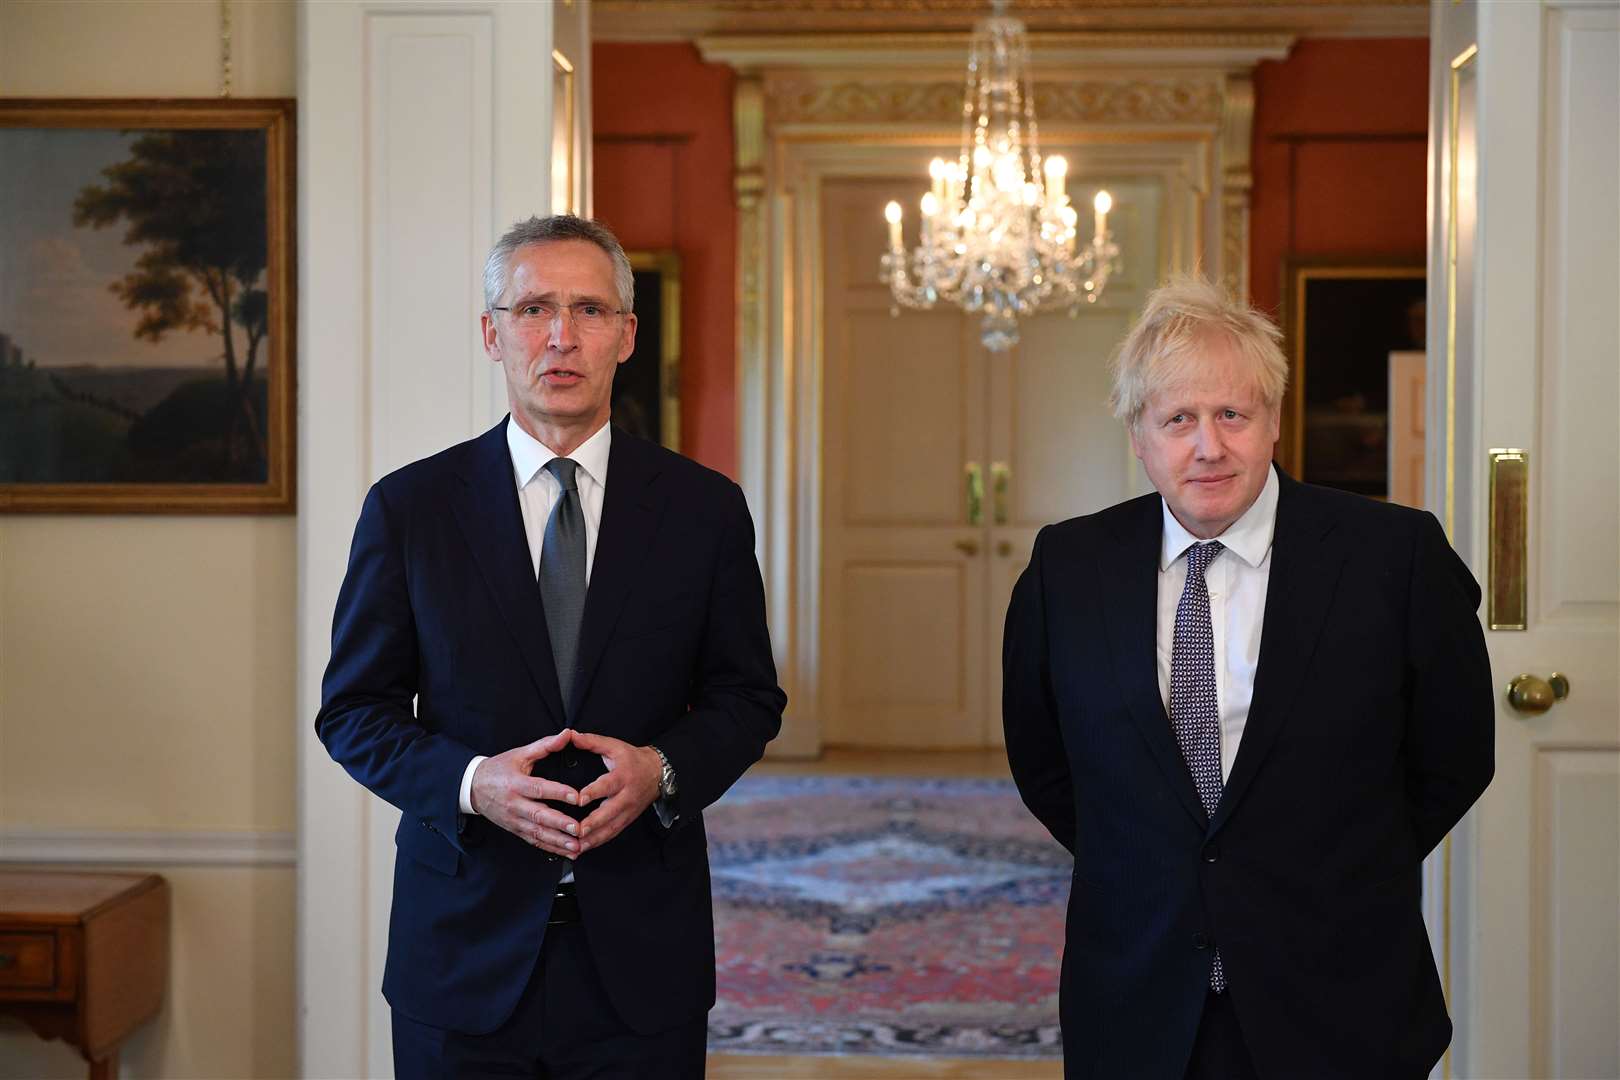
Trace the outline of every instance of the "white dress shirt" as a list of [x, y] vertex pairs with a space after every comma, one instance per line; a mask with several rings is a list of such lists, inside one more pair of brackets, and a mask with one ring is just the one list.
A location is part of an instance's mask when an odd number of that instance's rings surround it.
[[[514, 419], [507, 423], [507, 440], [533, 572], [537, 579], [547, 521], [561, 493], [560, 483], [544, 466], [557, 455], [522, 429]], [[587, 588], [590, 582], [601, 519], [610, 454], [611, 424], [605, 424], [568, 456], [577, 463], [576, 480], [585, 527], [585, 572]], [[472, 779], [477, 766], [486, 758], [480, 754], [469, 761], [460, 786], [460, 810], [467, 814], [476, 813], [471, 804]]]
[[[1214, 643], [1216, 689], [1220, 723], [1222, 781], [1228, 781], [1250, 709], [1260, 649], [1280, 483], [1273, 467], [1256, 501], [1218, 538], [1226, 549], [1210, 563], [1206, 574]], [[1157, 596], [1157, 662], [1159, 687], [1168, 717], [1173, 643], [1176, 613], [1187, 578], [1186, 550], [1200, 541], [1184, 528], [1165, 503]]]

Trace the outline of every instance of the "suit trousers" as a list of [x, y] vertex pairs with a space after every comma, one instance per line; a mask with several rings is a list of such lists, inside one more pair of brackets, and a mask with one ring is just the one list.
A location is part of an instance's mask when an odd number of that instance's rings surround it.
[[475, 1080], [498, 1077], [526, 1077], [532, 1080], [700, 1080], [704, 1075], [707, 1027], [706, 1013], [662, 1032], [646, 1036], [629, 1029], [619, 1018], [607, 996], [588, 947], [582, 924], [549, 925], [535, 970], [512, 1016], [491, 1034], [471, 1035], [426, 1025], [393, 1010], [393, 1042], [396, 1076], [401, 1080]]
[[1186, 1080], [1257, 1080], [1257, 1074], [1246, 1046], [1229, 993], [1216, 994], [1212, 990], [1207, 997], [1186, 1074]]

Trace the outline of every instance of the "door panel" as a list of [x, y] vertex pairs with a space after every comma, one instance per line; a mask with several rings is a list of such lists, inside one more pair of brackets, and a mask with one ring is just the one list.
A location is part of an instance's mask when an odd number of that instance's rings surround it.
[[989, 416], [993, 460], [1007, 464], [1005, 519], [991, 514], [988, 604], [991, 613], [986, 742], [997, 747], [1005, 744], [1000, 715], [1001, 685], [1000, 656], [1006, 611], [1014, 585], [1028, 561], [1035, 535], [1044, 524], [1098, 511], [1137, 494], [1127, 434], [1110, 411], [1111, 356], [1167, 267], [1161, 260], [1163, 222], [1167, 216], [1164, 181], [1153, 177], [1073, 178], [1068, 191], [1074, 206], [1088, 208], [1100, 187], [1111, 191], [1119, 211], [1110, 215], [1109, 224], [1129, 258], [1098, 304], [1083, 306], [1073, 318], [1062, 312], [1038, 316], [1021, 324], [1021, 344], [1004, 358], [993, 358], [990, 369], [991, 405]]
[[824, 738], [828, 744], [905, 747], [971, 747], [981, 745], [984, 681], [985, 588], [981, 527], [969, 525], [965, 468], [985, 465], [985, 359], [960, 312], [947, 309], [891, 315], [892, 300], [877, 271], [884, 235], [882, 207], [889, 198], [912, 200], [916, 181], [851, 179], [828, 182], [823, 189], [825, 284], [822, 631]]

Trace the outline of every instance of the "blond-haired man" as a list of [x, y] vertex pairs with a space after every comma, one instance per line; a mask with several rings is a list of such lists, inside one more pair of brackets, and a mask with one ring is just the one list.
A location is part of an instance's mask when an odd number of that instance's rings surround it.
[[1422, 1077], [1443, 1052], [1452, 1032], [1420, 910], [1420, 863], [1483, 791], [1493, 772], [1491, 677], [1476, 611], [1481, 592], [1431, 515], [1293, 481], [1271, 464], [1287, 370], [1274, 324], [1207, 281], [1181, 280], [1156, 291], [1116, 358], [1113, 405], [1157, 493], [1042, 529], [1008, 611], [1004, 658], [1004, 719], [1009, 763], [1027, 806], [1075, 856], [1061, 1002], [1066, 1077]]

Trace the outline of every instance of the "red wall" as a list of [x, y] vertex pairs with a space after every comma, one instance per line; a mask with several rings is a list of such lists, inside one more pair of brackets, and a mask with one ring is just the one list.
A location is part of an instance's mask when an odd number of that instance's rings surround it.
[[681, 350], [681, 432], [683, 453], [730, 475], [736, 476], [735, 371], [735, 219], [733, 197], [732, 69], [704, 63], [690, 44], [602, 44], [592, 48], [594, 214], [612, 228], [627, 250], [674, 248], [682, 259]]
[[1251, 225], [1251, 297], [1257, 307], [1275, 312], [1281, 299], [1284, 256], [1393, 256], [1422, 260], [1426, 249], [1426, 147], [1428, 112], [1428, 39], [1337, 39], [1300, 41], [1285, 61], [1261, 63], [1255, 74], [1256, 102], [1253, 147], [1254, 182]]

